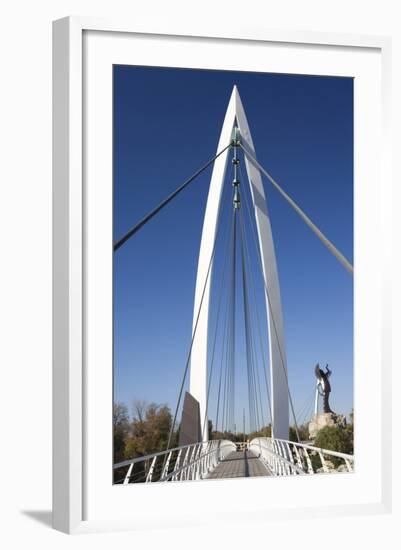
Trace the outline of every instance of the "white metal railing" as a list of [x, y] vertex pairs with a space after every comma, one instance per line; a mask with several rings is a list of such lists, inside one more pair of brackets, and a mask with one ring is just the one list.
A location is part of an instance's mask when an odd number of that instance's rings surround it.
[[115, 464], [113, 468], [117, 474], [121, 472], [121, 477], [117, 476], [115, 483], [121, 483], [125, 485], [130, 483], [163, 481], [182, 481], [203, 479], [209, 473], [229, 454], [236, 449], [235, 443], [227, 440], [212, 440], [208, 442], [204, 442], [178, 447], [149, 455], [138, 457]]
[[350, 472], [354, 471], [354, 456], [334, 451], [319, 448], [306, 444], [274, 438], [255, 438], [250, 443], [249, 447], [264, 463], [272, 475], [281, 476], [285, 475], [314, 474], [320, 472], [330, 473], [329, 472], [339, 471], [336, 467], [336, 463], [345, 466], [346, 471]]

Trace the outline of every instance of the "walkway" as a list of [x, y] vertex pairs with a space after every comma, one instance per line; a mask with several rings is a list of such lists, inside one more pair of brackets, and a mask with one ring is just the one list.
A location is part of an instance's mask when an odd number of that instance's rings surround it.
[[246, 477], [265, 476], [270, 475], [267, 469], [252, 451], [233, 451], [220, 463], [217, 466], [207, 477], [207, 479], [235, 478], [242, 477]]

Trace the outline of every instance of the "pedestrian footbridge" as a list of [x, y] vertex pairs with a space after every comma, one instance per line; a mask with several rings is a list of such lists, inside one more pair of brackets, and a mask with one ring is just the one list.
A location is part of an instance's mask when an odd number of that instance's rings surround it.
[[342, 472], [352, 472], [354, 468], [354, 456], [291, 441], [272, 438], [257, 438], [243, 445], [244, 450], [237, 450], [237, 444], [227, 440], [215, 440], [178, 447], [161, 452], [128, 460], [114, 465], [117, 483], [123, 484], [198, 480], [205, 479], [222, 479], [243, 477], [269, 476], [312, 475], [319, 473]]
[[216, 479], [246, 477], [254, 477], [270, 475], [270, 472], [266, 465], [262, 462], [254, 452], [249, 450], [239, 451], [236, 450], [232, 452], [213, 469], [206, 477], [208, 479]]
[[[353, 266], [270, 174], [258, 161], [238, 89], [234, 86], [225, 117], [216, 155], [212, 158], [114, 243], [115, 253], [123, 246], [208, 168], [213, 165], [204, 218], [196, 279], [192, 331], [181, 380], [177, 380], [179, 391], [165, 450], [114, 464], [114, 481], [123, 484], [266, 476], [311, 475], [323, 472], [353, 471], [354, 456], [315, 447], [301, 442], [297, 417], [289, 383], [280, 288], [273, 236], [262, 174], [348, 273], [353, 277]], [[239, 415], [236, 403], [238, 388], [237, 369], [242, 366], [247, 379], [248, 421], [248, 434], [271, 433], [273, 437], [256, 438], [238, 445], [228, 439], [208, 440], [210, 436], [235, 434]], [[318, 384], [314, 390], [316, 415], [319, 395], [324, 398], [324, 413], [331, 413], [327, 399], [332, 387], [320, 383], [330, 375], [317, 368]], [[291, 413], [298, 442], [288, 441]], [[232, 182], [226, 181], [229, 151], [232, 155]], [[238, 351], [238, 330], [244, 330], [244, 350]], [[215, 409], [214, 434], [208, 425]], [[189, 387], [183, 406], [182, 401], [189, 373]], [[244, 408], [243, 413], [243, 438], [247, 438]], [[171, 448], [179, 431], [179, 447]], [[177, 417], [181, 409], [182, 422]]]

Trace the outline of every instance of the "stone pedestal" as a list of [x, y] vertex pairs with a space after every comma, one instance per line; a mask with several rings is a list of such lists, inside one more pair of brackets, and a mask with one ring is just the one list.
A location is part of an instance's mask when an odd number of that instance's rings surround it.
[[346, 417], [343, 415], [339, 415], [335, 413], [321, 413], [313, 416], [309, 424], [309, 438], [314, 439], [319, 431], [323, 428], [327, 426], [344, 427], [346, 426]]

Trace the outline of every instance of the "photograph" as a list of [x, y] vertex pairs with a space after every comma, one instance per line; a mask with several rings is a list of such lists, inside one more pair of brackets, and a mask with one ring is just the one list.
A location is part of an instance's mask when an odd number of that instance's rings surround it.
[[3, 549], [78, 550], [108, 550], [114, 546], [148, 550], [248, 547], [267, 541], [281, 550], [306, 550], [321, 540], [325, 550], [363, 548], [393, 549], [399, 536], [401, 506], [399, 456], [398, 363], [401, 262], [401, 216], [397, 216], [399, 181], [394, 178], [395, 129], [400, 128], [401, 54], [399, 2], [368, 4], [359, 0], [329, 6], [316, 0], [240, 3], [210, 0], [188, 6], [178, 0], [145, 2], [35, 1], [6, 3], [3, 28], [3, 190], [4, 281], [1, 308], [4, 313], [2, 350], [5, 445], [1, 541]]
[[354, 473], [354, 79], [350, 77], [125, 65], [113, 65], [113, 250], [113, 363], [112, 482], [119, 485], [242, 478]]

